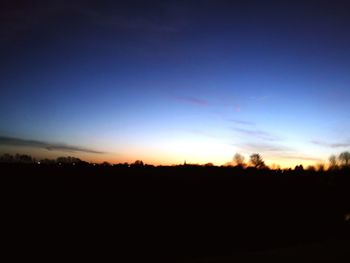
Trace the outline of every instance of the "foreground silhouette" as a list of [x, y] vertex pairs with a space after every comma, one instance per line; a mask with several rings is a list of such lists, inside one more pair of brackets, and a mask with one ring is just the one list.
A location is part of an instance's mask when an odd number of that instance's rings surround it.
[[327, 252], [332, 262], [338, 262], [334, 256], [341, 254], [348, 259], [349, 221], [347, 217], [350, 211], [350, 174], [348, 168], [325, 171], [304, 170], [299, 167], [294, 170], [275, 170], [251, 168], [185, 165], [157, 167], [146, 165], [139, 161], [132, 165], [122, 164], [112, 166], [107, 163], [95, 165], [75, 159], [62, 159], [58, 162], [29, 162], [29, 158], [21, 158], [27, 162], [0, 163], [1, 177], [2, 210], [8, 224], [4, 223], [5, 229], [10, 230], [8, 242], [16, 242], [20, 240], [26, 244], [31, 244], [34, 238], [40, 240], [40, 250], [47, 250], [56, 255], [72, 250], [76, 254], [96, 256], [100, 261], [103, 254], [121, 262], [147, 260], [165, 262], [228, 262], [244, 258], [245, 262], [256, 262], [256, 254], [270, 259], [268, 251], [283, 255], [300, 254], [298, 261], [308, 260], [309, 247], [323, 253]]

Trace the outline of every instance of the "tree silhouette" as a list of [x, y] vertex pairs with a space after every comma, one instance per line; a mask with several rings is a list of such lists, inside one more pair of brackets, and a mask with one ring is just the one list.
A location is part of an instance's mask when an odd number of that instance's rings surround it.
[[304, 171], [304, 169], [303, 165], [296, 165], [294, 169], [295, 171], [299, 171], [300, 172]]
[[310, 165], [307, 167], [307, 171], [311, 172], [315, 172], [316, 170], [315, 166], [311, 165]]
[[325, 165], [322, 163], [318, 163], [316, 166], [318, 172], [323, 172], [325, 168]]
[[349, 152], [345, 151], [347, 152], [342, 152], [339, 156], [338, 158], [340, 162], [343, 166], [349, 166], [350, 162], [350, 152]]
[[41, 159], [40, 162], [40, 164], [51, 165], [57, 164], [56, 163], [56, 161], [54, 160], [50, 160], [52, 159], [44, 158], [46, 159]]
[[233, 158], [233, 161], [236, 166], [243, 166], [244, 164], [244, 158], [245, 160], [244, 156], [238, 153], [236, 153]]
[[83, 162], [78, 158], [69, 156], [67, 157], [58, 157], [56, 160], [57, 163], [66, 164], [75, 164]]
[[15, 162], [20, 163], [33, 163], [34, 161], [34, 160], [31, 156], [24, 154], [16, 154], [14, 158], [15, 160]]
[[333, 170], [337, 168], [337, 157], [335, 155], [331, 155], [329, 158], [329, 170]]
[[0, 162], [5, 163], [10, 163], [14, 162], [14, 157], [12, 155], [8, 154], [3, 154], [0, 158]]
[[259, 168], [264, 168], [265, 166], [265, 164], [260, 154], [256, 153], [255, 153], [251, 155], [250, 156], [250, 163], [256, 168], [261, 169]]
[[144, 164], [142, 160], [137, 160], [132, 164], [131, 165], [131, 166], [136, 167], [140, 167], [144, 166]]

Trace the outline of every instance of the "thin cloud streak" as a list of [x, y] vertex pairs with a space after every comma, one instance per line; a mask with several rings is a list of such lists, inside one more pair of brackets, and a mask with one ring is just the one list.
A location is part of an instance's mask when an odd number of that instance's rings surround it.
[[279, 158], [284, 159], [292, 159], [297, 160], [312, 161], [316, 161], [320, 162], [324, 160], [321, 160], [323, 159], [317, 158], [306, 156], [304, 156], [296, 154], [294, 155], [287, 154], [285, 155], [280, 155]]
[[178, 101], [187, 103], [197, 105], [204, 106], [208, 106], [209, 104], [210, 103], [206, 100], [194, 97], [176, 97], [176, 101], [177, 99]]
[[105, 152], [98, 151], [81, 147], [77, 146], [70, 145], [64, 144], [50, 143], [42, 141], [34, 140], [30, 140], [18, 138], [10, 137], [0, 136], [0, 145], [13, 146], [25, 146], [29, 147], [45, 149], [49, 151], [56, 151], [77, 152], [81, 152], [97, 154], [104, 154]]
[[336, 143], [329, 143], [321, 141], [314, 140], [310, 142], [314, 143], [313, 144], [325, 147], [334, 148], [339, 148], [350, 147], [350, 142]]
[[241, 144], [239, 145], [249, 151], [268, 152], [285, 152], [291, 150], [287, 147], [279, 145], [275, 145], [266, 143], [247, 143], [245, 144]]
[[266, 155], [269, 157], [275, 157], [279, 159], [290, 160], [314, 161], [321, 162], [322, 160], [323, 159], [308, 156], [303, 154], [299, 153], [293, 149], [283, 145], [278, 145], [267, 143], [244, 143], [246, 144], [241, 144], [235, 145], [245, 151], [263, 153], [261, 154]]
[[267, 132], [259, 130], [255, 130], [239, 128], [233, 128], [233, 130], [241, 134], [255, 137], [256, 138], [269, 141], [276, 141], [280, 140], [278, 137], [274, 136], [271, 134]]
[[251, 126], [256, 125], [252, 122], [242, 120], [232, 119], [228, 119], [228, 121], [238, 124], [243, 125]]
[[238, 147], [242, 150], [248, 152], [257, 152], [267, 154], [277, 155], [275, 156], [283, 155], [287, 153], [293, 153], [293, 149], [290, 149], [290, 148], [283, 145], [279, 145], [268, 143], [241, 143], [237, 144], [234, 144], [234, 146]]

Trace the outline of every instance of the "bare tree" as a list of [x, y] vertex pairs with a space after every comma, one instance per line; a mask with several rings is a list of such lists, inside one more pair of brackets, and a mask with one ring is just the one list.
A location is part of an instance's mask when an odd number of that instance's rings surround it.
[[233, 158], [233, 161], [236, 166], [244, 166], [244, 158], [245, 160], [244, 156], [238, 153], [236, 153]]
[[304, 169], [303, 165], [299, 164], [301, 165], [296, 165], [294, 169], [295, 171], [299, 171], [300, 172], [304, 171]]
[[325, 169], [325, 165], [322, 163], [318, 163], [316, 167], [317, 171], [319, 172], [323, 172]]
[[335, 155], [331, 155], [329, 158], [329, 170], [333, 170], [337, 168], [337, 157]]
[[14, 157], [15, 161], [18, 163], [33, 163], [34, 161], [34, 160], [31, 156], [24, 154], [16, 154]]
[[131, 165], [131, 166], [136, 167], [140, 167], [144, 166], [144, 164], [142, 160], [137, 160], [132, 164]]
[[82, 163], [82, 159], [81, 161], [80, 159], [75, 157], [68, 156], [66, 157], [58, 157], [56, 160], [57, 163], [62, 164], [73, 164]]
[[4, 155], [0, 156], [0, 162], [5, 163], [10, 163], [14, 162], [14, 157], [12, 155], [8, 154], [2, 154]]
[[250, 156], [250, 163], [256, 168], [261, 169], [259, 168], [264, 168], [265, 166], [265, 164], [260, 154], [256, 153], [255, 153], [251, 155]]
[[350, 152], [349, 152], [345, 151], [347, 152], [342, 152], [339, 156], [338, 158], [340, 162], [343, 166], [349, 166], [350, 162]]
[[307, 171], [311, 172], [315, 172], [316, 170], [315, 166], [311, 165], [310, 165], [307, 167]]

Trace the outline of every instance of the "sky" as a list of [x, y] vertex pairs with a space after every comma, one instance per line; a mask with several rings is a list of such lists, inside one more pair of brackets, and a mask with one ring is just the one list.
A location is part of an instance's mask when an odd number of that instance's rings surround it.
[[244, 154], [247, 162], [251, 153], [260, 153], [268, 165], [277, 164], [285, 167], [326, 162], [329, 156], [350, 149], [350, 113], [349, 108], [350, 88], [350, 4], [346, 1], [213, 1], [0, 1], [0, 153], [25, 153], [40, 158], [71, 155], [91, 162], [132, 162], [138, 159], [150, 164], [211, 163], [220, 165], [231, 161], [235, 153]]

